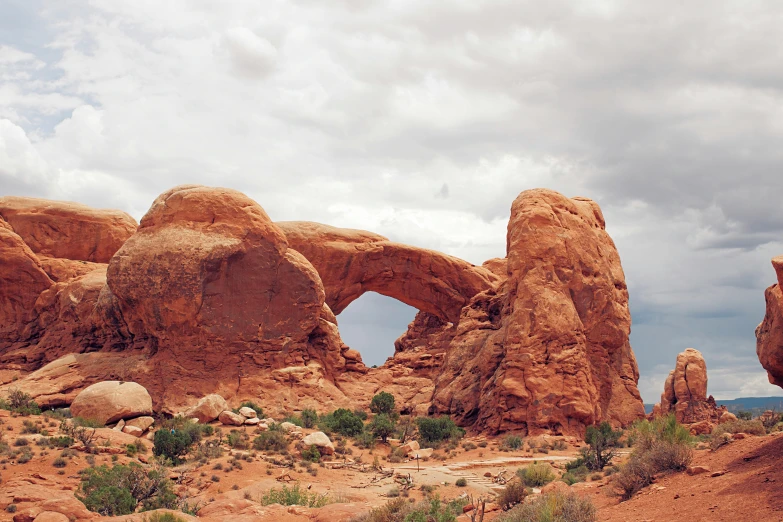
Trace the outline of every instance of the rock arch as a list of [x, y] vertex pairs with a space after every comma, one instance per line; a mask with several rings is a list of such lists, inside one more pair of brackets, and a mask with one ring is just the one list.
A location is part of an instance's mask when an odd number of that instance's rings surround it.
[[348, 305], [367, 291], [373, 291], [399, 300], [422, 311], [430, 313], [446, 321], [457, 323], [462, 308], [478, 293], [496, 287], [500, 278], [489, 270], [439, 252], [393, 242], [381, 235], [359, 230], [339, 228], [312, 222], [291, 221], [275, 223], [282, 229], [291, 248], [303, 254], [318, 271], [326, 293], [326, 302], [335, 314], [342, 312]]

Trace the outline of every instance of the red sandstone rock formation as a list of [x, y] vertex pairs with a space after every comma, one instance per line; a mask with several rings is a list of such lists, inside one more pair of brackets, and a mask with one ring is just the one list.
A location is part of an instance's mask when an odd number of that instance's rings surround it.
[[76, 203], [45, 200], [41, 199], [8, 196], [0, 198], [0, 215], [36, 254], [57, 258], [106, 263], [129, 237], [135, 232], [137, 224], [131, 216], [118, 210], [96, 209]]
[[780, 289], [783, 284], [783, 256], [778, 256], [771, 261], [776, 273], [778, 282], [765, 290], [766, 306], [766, 313], [762, 323], [756, 328], [757, 346], [757, 355], [762, 366], [768, 373], [769, 382], [783, 388], [783, 294]]
[[717, 423], [723, 414], [727, 412], [725, 407], [718, 408], [713, 397], [707, 395], [707, 372], [705, 360], [700, 352], [692, 348], [688, 348], [677, 356], [675, 368], [670, 372], [665, 382], [664, 390], [661, 396], [661, 401], [653, 413], [657, 415], [665, 415], [673, 412], [678, 421], [685, 424], [704, 423]]
[[[369, 232], [348, 231], [310, 223], [272, 223], [259, 205], [237, 191], [183, 185], [158, 197], [134, 234], [115, 253], [108, 264], [74, 264], [61, 258], [34, 254], [7, 224], [1, 230], [14, 260], [29, 276], [4, 275], [16, 290], [1, 295], [0, 310], [15, 322], [0, 337], [0, 367], [27, 374], [15, 384], [33, 394], [44, 405], [68, 404], [83, 387], [101, 380], [135, 381], [149, 389], [156, 410], [177, 411], [212, 392], [234, 401], [255, 398], [272, 411], [362, 405], [381, 389], [394, 393], [405, 410], [451, 414], [463, 425], [485, 430], [576, 433], [600, 419], [622, 425], [644, 414], [637, 388], [638, 372], [628, 341], [630, 326], [626, 290], [619, 258], [595, 202], [542, 190], [524, 192], [514, 203], [508, 230], [508, 257], [476, 266], [439, 253], [394, 243]], [[380, 369], [366, 369], [358, 353], [341, 343], [334, 314], [369, 289], [420, 307], [419, 315], [396, 344], [396, 356]], [[27, 235], [41, 238], [34, 228]]]
[[391, 297], [448, 321], [457, 322], [461, 310], [474, 295], [494, 287], [499, 278], [483, 267], [476, 267], [460, 259], [433, 251], [392, 242], [382, 236], [364, 231], [338, 228], [311, 222], [278, 222], [292, 248], [303, 254], [317, 270], [326, 291], [326, 302], [335, 314], [341, 313], [348, 305], [369, 290]]

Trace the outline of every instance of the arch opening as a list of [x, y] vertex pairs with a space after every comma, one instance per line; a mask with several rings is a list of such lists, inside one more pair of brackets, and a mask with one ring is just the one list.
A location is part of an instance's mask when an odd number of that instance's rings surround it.
[[396, 299], [374, 292], [366, 292], [352, 302], [338, 315], [338, 326], [343, 342], [351, 348], [359, 352], [365, 365], [369, 367], [380, 366], [385, 363], [388, 358], [394, 355], [394, 343], [396, 339], [406, 332], [408, 326], [413, 320], [418, 310]]

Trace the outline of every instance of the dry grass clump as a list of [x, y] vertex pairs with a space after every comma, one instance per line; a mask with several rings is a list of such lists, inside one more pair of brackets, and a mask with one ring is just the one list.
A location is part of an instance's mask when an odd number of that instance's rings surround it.
[[532, 501], [516, 506], [507, 513], [502, 515], [495, 520], [499, 522], [537, 522], [541, 521], [554, 522], [596, 522], [596, 509], [591, 500], [571, 492], [564, 493], [558, 491], [540, 495]]
[[550, 466], [544, 463], [534, 464], [517, 470], [517, 475], [527, 487], [540, 487], [545, 485], [552, 481], [556, 478]]
[[718, 437], [725, 433], [746, 433], [754, 435], [766, 435], [766, 430], [763, 423], [759, 420], [743, 420], [739, 419], [721, 424], [720, 424], [713, 429], [712, 434], [713, 437]]
[[499, 494], [496, 499], [497, 504], [504, 510], [508, 510], [520, 503], [523, 502], [527, 495], [527, 491], [524, 485], [521, 481], [514, 480], [508, 483], [504, 489]]

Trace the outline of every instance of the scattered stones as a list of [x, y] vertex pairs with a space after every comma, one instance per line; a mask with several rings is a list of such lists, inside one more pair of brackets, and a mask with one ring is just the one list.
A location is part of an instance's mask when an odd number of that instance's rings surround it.
[[226, 425], [239, 426], [243, 425], [245, 421], [244, 417], [231, 411], [227, 410], [219, 413], [218, 419], [222, 424]]
[[104, 381], [92, 385], [81, 391], [75, 398], [70, 407], [73, 416], [96, 420], [104, 425], [123, 419], [153, 414], [152, 399], [144, 387], [134, 382]]

